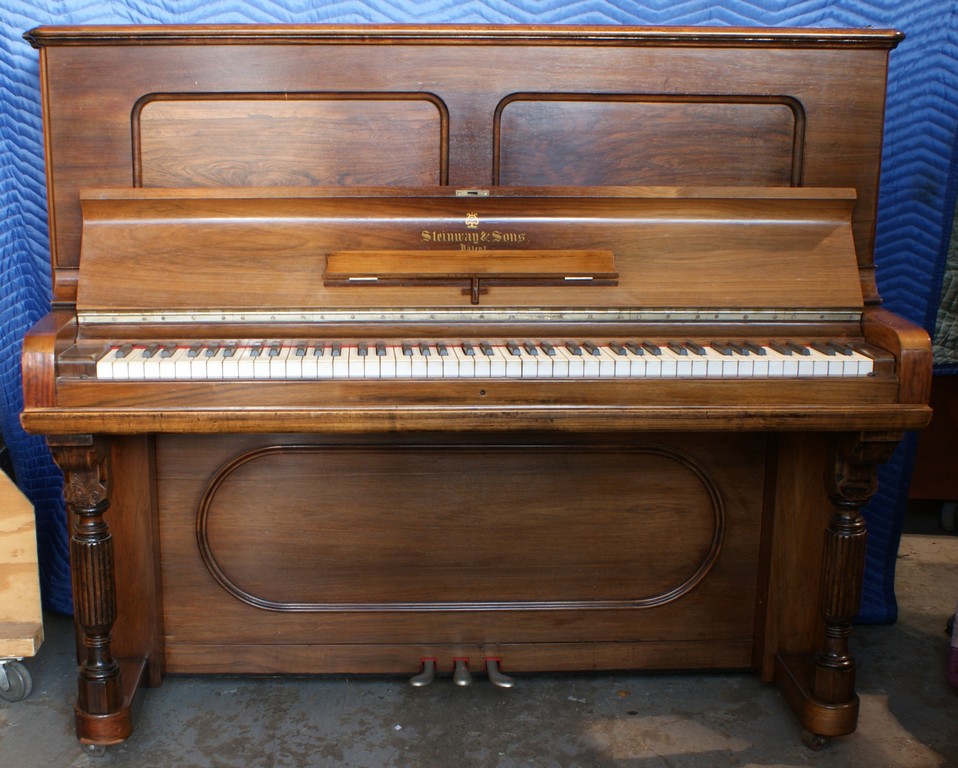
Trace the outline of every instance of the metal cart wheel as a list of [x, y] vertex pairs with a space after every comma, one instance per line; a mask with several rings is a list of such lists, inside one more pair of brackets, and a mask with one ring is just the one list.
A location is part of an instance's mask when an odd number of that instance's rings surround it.
[[22, 701], [32, 692], [32, 678], [28, 669], [20, 661], [0, 661], [0, 698], [12, 702]]

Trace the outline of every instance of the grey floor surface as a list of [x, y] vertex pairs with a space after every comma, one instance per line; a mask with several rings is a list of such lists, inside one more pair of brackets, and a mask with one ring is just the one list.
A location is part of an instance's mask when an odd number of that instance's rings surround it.
[[751, 673], [523, 676], [514, 690], [500, 690], [479, 679], [473, 687], [459, 690], [445, 678], [424, 689], [413, 689], [400, 680], [349, 678], [275, 679], [173, 677], [146, 693], [133, 738], [95, 758], [81, 751], [72, 732], [74, 669], [70, 620], [47, 616], [46, 640], [37, 657], [26, 661], [34, 680], [34, 693], [21, 703], [0, 702], [0, 767], [13, 768], [84, 766], [158, 768], [329, 766], [443, 768], [571, 767], [632, 768], [712, 766], [829, 766], [857, 768], [958, 766], [958, 692], [947, 684], [945, 669], [948, 641], [943, 625], [958, 599], [958, 536], [905, 535], [899, 554], [897, 586], [901, 619], [893, 626], [857, 626], [852, 645], [859, 664], [858, 688], [862, 702], [859, 730], [816, 753], [802, 745], [801, 731], [778, 692]]

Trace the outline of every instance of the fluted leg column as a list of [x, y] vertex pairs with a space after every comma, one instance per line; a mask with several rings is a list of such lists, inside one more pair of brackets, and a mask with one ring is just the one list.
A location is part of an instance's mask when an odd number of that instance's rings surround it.
[[77, 629], [79, 662], [78, 693], [75, 710], [77, 734], [81, 742], [88, 747], [101, 747], [123, 741], [132, 731], [132, 703], [144, 676], [145, 660], [115, 660], [111, 648], [113, 627], [117, 617], [116, 580], [113, 540], [107, 518], [110, 505], [107, 488], [107, 446], [99, 439], [87, 435], [50, 438], [48, 441], [56, 461], [64, 473], [64, 494], [71, 527], [71, 562], [75, 625]]
[[116, 617], [115, 579], [112, 537], [104, 515], [109, 508], [103, 459], [93, 439], [81, 439], [68, 443], [59, 441], [51, 445], [65, 478], [64, 493], [67, 509], [72, 522], [72, 532], [70, 544], [75, 621], [79, 630], [81, 649], [80, 668], [78, 678], [78, 709], [93, 714], [107, 714], [117, 711], [122, 705], [121, 672], [111, 653], [111, 630]]
[[851, 733], [857, 726], [859, 702], [855, 689], [856, 664], [849, 646], [852, 623], [860, 607], [865, 560], [866, 526], [861, 510], [877, 489], [877, 472], [879, 465], [887, 460], [902, 437], [900, 433], [879, 433], [838, 434], [832, 440], [826, 469], [825, 486], [832, 506], [824, 535], [819, 606], [823, 621], [823, 638], [815, 654], [786, 653], [776, 655], [776, 681], [808, 733], [810, 746], [822, 746], [829, 737]]
[[888, 459], [900, 439], [900, 434], [866, 434], [846, 435], [835, 443], [826, 480], [829, 496], [834, 507], [825, 534], [825, 539], [820, 604], [825, 625], [823, 645], [815, 658], [816, 669], [813, 687], [814, 697], [829, 704], [839, 704], [855, 699], [855, 661], [849, 649], [851, 626], [860, 606], [865, 559], [866, 527], [861, 510], [877, 489], [877, 468]]

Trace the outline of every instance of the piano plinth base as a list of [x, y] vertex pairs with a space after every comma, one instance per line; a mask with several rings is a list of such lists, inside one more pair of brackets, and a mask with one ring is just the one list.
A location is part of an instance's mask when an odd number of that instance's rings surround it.
[[84, 747], [99, 748], [121, 743], [132, 734], [137, 711], [142, 697], [140, 693], [146, 682], [146, 671], [147, 663], [145, 659], [120, 659], [118, 662], [121, 674], [123, 703], [117, 711], [103, 714], [93, 714], [74, 707], [77, 738]]
[[849, 701], [838, 703], [827, 703], [815, 697], [812, 690], [815, 668], [814, 658], [810, 655], [800, 654], [777, 654], [776, 659], [774, 680], [780, 691], [795, 713], [803, 728], [811, 734], [818, 737], [830, 737], [846, 735], [854, 732], [857, 726], [859, 707], [859, 698], [855, 694]]

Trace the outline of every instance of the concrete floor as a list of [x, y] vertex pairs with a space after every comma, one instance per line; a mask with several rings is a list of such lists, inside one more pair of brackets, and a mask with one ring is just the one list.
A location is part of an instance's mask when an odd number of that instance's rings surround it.
[[802, 745], [800, 729], [777, 691], [750, 673], [523, 676], [514, 690], [500, 690], [481, 680], [469, 689], [457, 689], [445, 678], [424, 689], [413, 689], [400, 680], [349, 678], [283, 679], [169, 677], [161, 688], [147, 691], [134, 737], [97, 758], [80, 751], [72, 730], [74, 683], [70, 620], [48, 616], [46, 641], [37, 657], [26, 661], [35, 682], [32, 696], [19, 703], [0, 702], [0, 767], [13, 768], [84, 766], [157, 768], [349, 766], [431, 768], [581, 767], [630, 768], [721, 766], [827, 766], [858, 768], [958, 766], [958, 692], [946, 684], [945, 665], [948, 643], [943, 626], [958, 597], [958, 535], [906, 535], [902, 541], [898, 571], [900, 621], [894, 626], [858, 626], [853, 637], [862, 705], [859, 730], [816, 753]]

